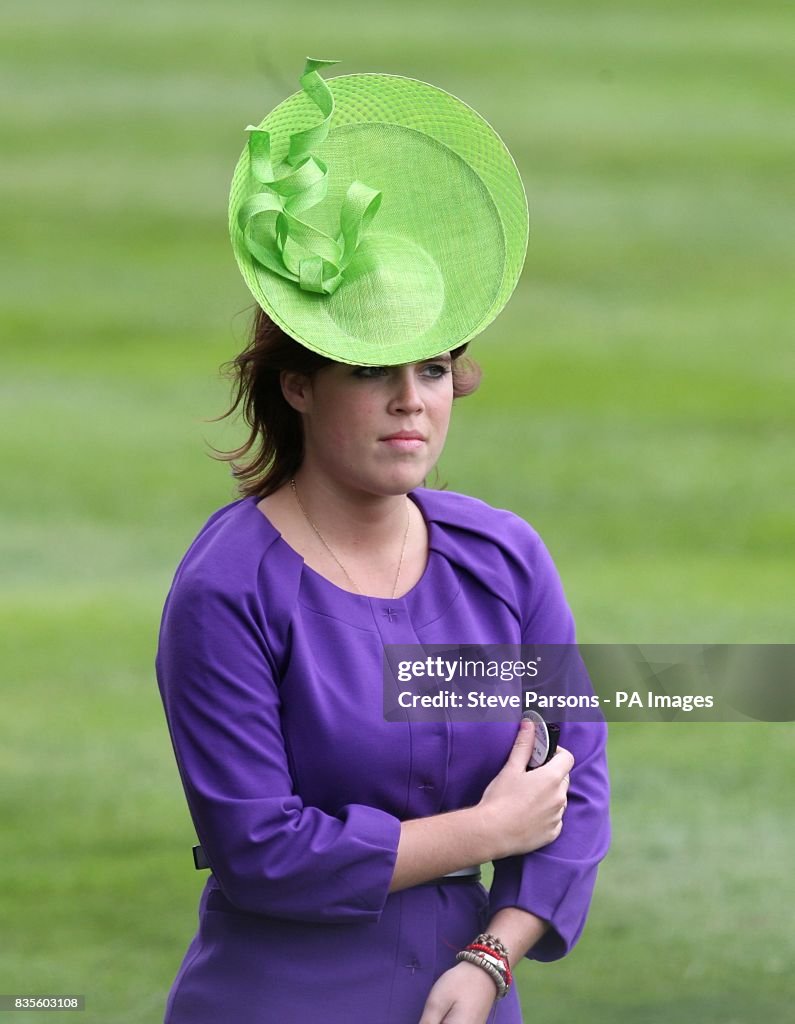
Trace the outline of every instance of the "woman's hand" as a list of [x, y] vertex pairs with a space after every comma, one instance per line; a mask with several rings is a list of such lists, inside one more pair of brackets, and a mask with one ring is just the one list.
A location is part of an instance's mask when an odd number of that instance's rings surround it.
[[440, 976], [430, 990], [419, 1024], [485, 1024], [495, 1001], [497, 990], [494, 981], [482, 968], [468, 962], [460, 962]]
[[574, 763], [572, 755], [561, 746], [547, 764], [528, 772], [526, 768], [531, 755], [535, 731], [534, 725], [524, 719], [521, 725], [513, 748], [503, 768], [485, 789], [478, 808], [491, 830], [499, 847], [493, 859], [531, 852], [552, 842], [560, 833], [566, 805], [570, 771]]
[[560, 833], [568, 786], [568, 773], [574, 762], [571, 754], [561, 747], [548, 764], [530, 772], [526, 772], [534, 737], [534, 725], [528, 722], [521, 725], [513, 748], [504, 767], [486, 788], [480, 801], [476, 806], [402, 822], [400, 838], [390, 891], [398, 891], [470, 865], [530, 852], [553, 841]]

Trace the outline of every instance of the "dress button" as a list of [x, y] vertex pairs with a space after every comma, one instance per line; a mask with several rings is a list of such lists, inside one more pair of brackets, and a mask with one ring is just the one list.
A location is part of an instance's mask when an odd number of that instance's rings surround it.
[[428, 782], [424, 782], [419, 785], [418, 789], [425, 791], [430, 791], [435, 789], [434, 785]]
[[403, 966], [411, 971], [412, 976], [417, 970], [421, 969], [421, 965], [415, 956], [410, 960], [411, 961]]

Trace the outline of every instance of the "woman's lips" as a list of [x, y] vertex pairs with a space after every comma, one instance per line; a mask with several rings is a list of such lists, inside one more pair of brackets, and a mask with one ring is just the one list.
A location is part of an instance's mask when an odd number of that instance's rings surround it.
[[425, 442], [422, 438], [416, 437], [389, 437], [381, 439], [384, 444], [394, 449], [406, 451], [418, 449], [424, 446]]
[[380, 439], [382, 443], [397, 450], [408, 451], [415, 450], [422, 447], [425, 443], [424, 437], [416, 432], [399, 432]]

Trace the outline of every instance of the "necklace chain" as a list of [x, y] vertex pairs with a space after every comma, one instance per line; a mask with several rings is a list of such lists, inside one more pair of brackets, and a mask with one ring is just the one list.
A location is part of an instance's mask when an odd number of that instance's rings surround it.
[[[294, 496], [300, 510], [306, 520], [331, 557], [340, 569], [348, 582], [358, 594], [362, 595], [363, 593], [348, 572], [343, 564], [325, 539], [317, 526], [305, 509], [297, 492], [295, 479], [291, 478], [290, 485]], [[400, 556], [391, 597], [395, 598], [397, 591], [406, 549], [410, 522], [410, 513], [407, 499], [406, 508], [406, 523]]]

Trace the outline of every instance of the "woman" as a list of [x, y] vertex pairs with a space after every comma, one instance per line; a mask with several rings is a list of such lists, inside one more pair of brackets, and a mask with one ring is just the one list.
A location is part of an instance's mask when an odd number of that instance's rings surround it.
[[[431, 116], [436, 102], [445, 125], [458, 116], [472, 137], [486, 123], [456, 99], [422, 84], [386, 76], [348, 76], [325, 83], [316, 72], [325, 62], [309, 61], [299, 94], [275, 110], [252, 135], [233, 182], [230, 219], [237, 260], [260, 305], [251, 346], [236, 360], [237, 394], [252, 433], [233, 456], [243, 496], [211, 517], [182, 561], [165, 607], [157, 666], [162, 697], [189, 807], [212, 874], [201, 897], [198, 928], [167, 1001], [167, 1024], [365, 1021], [370, 1024], [479, 1024], [522, 1020], [511, 970], [525, 954], [545, 961], [565, 955], [582, 931], [597, 866], [608, 845], [603, 730], [596, 722], [562, 725], [563, 748], [544, 766], [527, 773], [533, 740], [531, 724], [385, 721], [382, 676], [385, 644], [570, 643], [573, 622], [552, 561], [534, 530], [517, 517], [461, 495], [421, 487], [443, 449], [454, 396], [474, 388], [477, 374], [461, 360], [464, 342], [498, 313], [518, 278], [523, 229], [506, 223], [505, 207], [516, 203], [518, 174], [503, 161], [498, 264], [459, 302], [454, 286], [466, 256], [487, 254], [495, 203], [477, 184], [490, 174], [479, 161], [486, 136], [500, 157], [504, 148], [491, 129], [452, 157]], [[439, 189], [469, 199], [468, 229], [438, 211]], [[383, 194], [393, 207], [381, 233], [369, 229]], [[496, 862], [491, 892], [479, 885], [478, 865]], [[420, 159], [422, 191], [400, 189]], [[320, 134], [310, 124], [313, 105], [326, 116]], [[406, 134], [398, 146], [393, 136], [401, 116]]]

